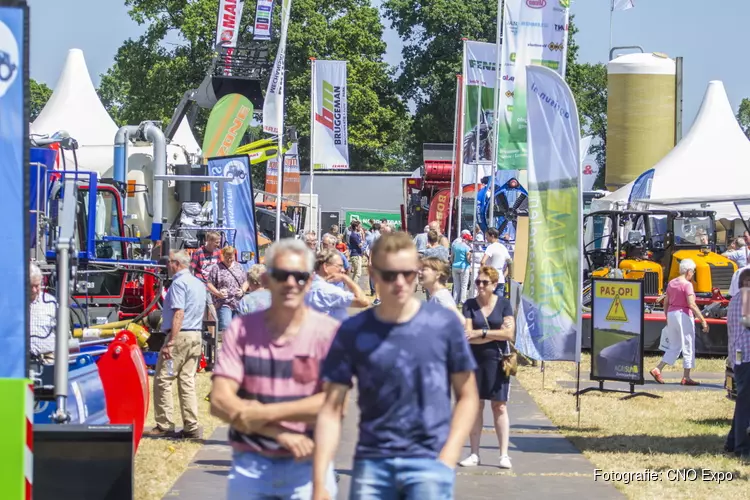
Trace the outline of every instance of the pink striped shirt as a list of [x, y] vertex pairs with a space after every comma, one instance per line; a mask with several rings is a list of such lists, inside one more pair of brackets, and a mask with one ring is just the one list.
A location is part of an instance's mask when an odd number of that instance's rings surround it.
[[669, 308], [667, 312], [676, 311], [681, 311], [688, 315], [692, 316], [693, 314], [689, 306], [689, 296], [694, 294], [693, 284], [680, 278], [675, 278], [668, 283], [666, 292], [669, 304]]
[[[298, 334], [282, 343], [275, 341], [266, 327], [265, 320], [266, 311], [261, 311], [236, 318], [224, 332], [221, 351], [213, 375], [228, 378], [241, 384], [237, 395], [244, 399], [256, 400], [263, 404], [276, 403], [301, 399], [321, 391], [319, 380], [320, 365], [326, 356], [340, 322], [308, 308], [307, 315]], [[292, 455], [285, 449], [280, 447], [274, 439], [256, 434], [248, 435], [230, 429], [230, 442], [236, 450], [283, 456]], [[282, 427], [294, 432], [309, 432], [307, 424], [299, 422], [278, 422]]]

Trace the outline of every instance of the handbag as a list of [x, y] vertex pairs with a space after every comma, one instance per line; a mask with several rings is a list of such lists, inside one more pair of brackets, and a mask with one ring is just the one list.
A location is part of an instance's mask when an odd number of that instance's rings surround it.
[[[508, 353], [502, 353], [502, 370], [506, 378], [517, 375], [518, 363], [518, 353], [513, 342], [509, 340], [508, 343]], [[486, 316], [482, 313], [483, 318], [485, 322], [486, 329], [490, 331], [490, 326]]]

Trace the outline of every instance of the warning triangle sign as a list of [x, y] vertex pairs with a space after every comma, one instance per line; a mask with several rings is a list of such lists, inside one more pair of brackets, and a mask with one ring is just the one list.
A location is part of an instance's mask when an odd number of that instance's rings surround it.
[[605, 319], [608, 321], [624, 323], [628, 321], [627, 316], [621, 302], [619, 295], [616, 295], [609, 310]]

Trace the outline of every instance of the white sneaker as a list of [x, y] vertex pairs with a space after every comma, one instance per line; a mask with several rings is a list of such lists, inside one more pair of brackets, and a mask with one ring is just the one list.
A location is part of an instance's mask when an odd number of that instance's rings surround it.
[[478, 466], [480, 462], [479, 457], [477, 454], [472, 454], [465, 458], [464, 460], [460, 461], [458, 465], [462, 467], [471, 467]]
[[503, 469], [511, 469], [512, 467], [510, 457], [507, 455], [501, 455], [500, 460], [499, 467]]

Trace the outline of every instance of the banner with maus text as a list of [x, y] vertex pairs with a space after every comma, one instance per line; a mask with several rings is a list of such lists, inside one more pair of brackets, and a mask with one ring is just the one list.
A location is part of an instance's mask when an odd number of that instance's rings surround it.
[[534, 360], [579, 361], [581, 344], [582, 232], [580, 129], [576, 104], [568, 86], [555, 70], [539, 66], [527, 66], [528, 160], [529, 233], [527, 266], [517, 318], [517, 349]]
[[225, 75], [231, 75], [231, 63], [234, 50], [237, 46], [239, 35], [240, 25], [244, 4], [244, 0], [220, 0], [215, 42], [215, 46], [222, 46], [228, 48], [226, 56], [223, 62]]
[[313, 157], [313, 164], [315, 169], [328, 169], [341, 170], [349, 168], [348, 138], [347, 127], [347, 61], [314, 61], [315, 71], [313, 113], [312, 133], [313, 143], [312, 151]]
[[525, 69], [528, 65], [548, 67], [564, 77], [568, 39], [568, 21], [570, 0], [504, 0], [503, 21], [503, 42], [501, 48], [501, 69], [497, 74], [500, 92], [497, 119], [498, 125], [497, 130], [498, 136], [497, 161], [499, 170], [525, 170], [527, 166], [527, 142], [526, 78]]

